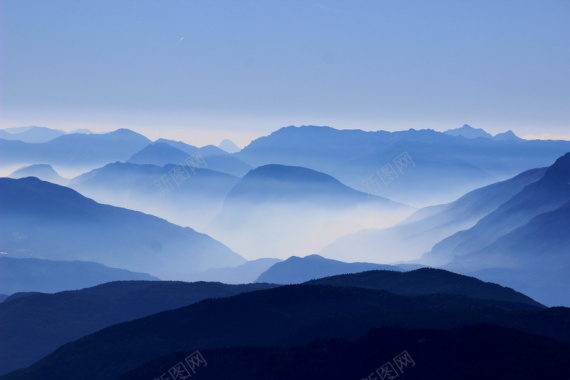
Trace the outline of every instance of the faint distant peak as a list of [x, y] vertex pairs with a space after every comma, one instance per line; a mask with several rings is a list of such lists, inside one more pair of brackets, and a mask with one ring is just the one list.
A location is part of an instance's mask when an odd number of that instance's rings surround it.
[[508, 131], [495, 135], [494, 138], [495, 140], [512, 141], [522, 141], [522, 139], [517, 136], [516, 135], [512, 130], [508, 130]]
[[241, 150], [234, 142], [229, 139], [224, 139], [217, 147], [229, 153], [235, 153], [240, 151]]
[[462, 128], [452, 129], [448, 130], [443, 133], [453, 136], [461, 136], [465, 138], [480, 138], [480, 137], [492, 139], [494, 137], [482, 129], [476, 129], [466, 124], [461, 127]]
[[67, 133], [71, 134], [75, 133], [82, 134], [92, 134], [92, 132], [88, 129], [75, 129], [77, 130], [73, 130]]

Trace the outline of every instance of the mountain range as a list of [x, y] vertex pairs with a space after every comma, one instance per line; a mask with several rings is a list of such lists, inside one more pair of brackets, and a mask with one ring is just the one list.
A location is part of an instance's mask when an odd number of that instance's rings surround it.
[[179, 279], [188, 273], [215, 267], [234, 266], [246, 262], [243, 258], [232, 251], [226, 246], [206, 235], [198, 233], [190, 228], [183, 228], [156, 217], [138, 212], [97, 203], [70, 189], [29, 177], [21, 179], [0, 178], [0, 212], [3, 216], [0, 222], [1, 249], [8, 257], [23, 258], [40, 258], [54, 260], [71, 260], [94, 261], [112, 267], [147, 273], [165, 279]]
[[63, 135], [67, 133], [66, 132], [59, 130], [52, 129], [44, 127], [33, 126], [31, 127], [3, 129], [0, 130], [0, 138], [7, 140], [16, 140], [25, 142], [30, 143], [40, 143], [47, 142]]
[[194, 168], [169, 164], [162, 167], [151, 165], [143, 165], [117, 162], [94, 170], [74, 178], [70, 182], [69, 186], [84, 195], [100, 202], [145, 212], [161, 217], [180, 225], [201, 228], [208, 224], [221, 208], [226, 195], [237, 182], [239, 178], [223, 173], [204, 168]]
[[510, 130], [498, 134], [494, 136], [479, 128], [477, 129], [473, 128], [466, 124], [460, 128], [454, 129], [450, 129], [444, 132], [445, 133], [454, 136], [461, 136], [467, 138], [485, 138], [499, 140], [520, 141], [524, 141], [517, 136]]
[[457, 232], [471, 228], [482, 218], [493, 211], [502, 204], [521, 191], [527, 185], [537, 181], [544, 175], [546, 168], [527, 170], [510, 179], [496, 183], [471, 191], [458, 199], [448, 204], [429, 206], [418, 210], [399, 224], [385, 229], [369, 229], [341, 237], [321, 251], [321, 255], [332, 258], [344, 258], [347, 251], [354, 252], [352, 256], [354, 260], [361, 260], [375, 262], [391, 262], [417, 259], [426, 252], [430, 251], [435, 244]]
[[[3, 348], [2, 360], [0, 366], [0, 374], [4, 374], [12, 370], [30, 365], [64, 344], [78, 339], [108, 326], [192, 304], [207, 298], [227, 297], [245, 292], [272, 288], [276, 286], [267, 284], [233, 285], [200, 282], [192, 283], [156, 281], [119, 281], [75, 291], [69, 291], [53, 294], [33, 293], [13, 295], [0, 305], [0, 338]], [[20, 339], [27, 335], [29, 339]]]
[[[314, 285], [292, 285], [240, 294], [229, 298], [205, 300], [188, 306], [111, 326], [61, 347], [29, 368], [6, 375], [1, 379], [44, 379], [67, 378], [80, 371], [85, 379], [112, 379], [152, 360], [169, 354], [230, 347], [289, 347], [309, 344], [316, 339], [338, 338], [356, 340], [375, 327], [398, 326], [417, 329], [432, 328], [445, 330], [456, 326], [489, 323], [549, 338], [569, 342], [570, 336], [563, 328], [569, 318], [568, 309], [547, 309], [525, 303], [473, 298], [455, 294], [432, 294], [416, 296], [402, 296], [379, 290], [350, 287], [337, 282], [336, 286]], [[394, 355], [402, 351], [398, 348]]]
[[91, 167], [117, 161], [124, 161], [151, 143], [146, 137], [127, 129], [120, 129], [113, 132], [102, 134], [88, 134], [78, 133], [62, 135], [52, 140], [41, 143], [29, 143], [21, 141], [0, 139], [0, 152], [2, 152], [2, 165], [7, 166], [13, 165], [46, 164], [57, 165], [61, 167]]
[[557, 158], [570, 150], [570, 141], [539, 141], [480, 138], [466, 138], [429, 130], [413, 130], [394, 132], [379, 131], [369, 132], [358, 130], [338, 130], [328, 127], [306, 126], [298, 127], [290, 126], [255, 140], [235, 155], [243, 161], [254, 167], [269, 164], [278, 164], [305, 167], [331, 175], [350, 187], [414, 206], [424, 206], [449, 202], [477, 188], [512, 177], [524, 171], [539, 167], [550, 166]]

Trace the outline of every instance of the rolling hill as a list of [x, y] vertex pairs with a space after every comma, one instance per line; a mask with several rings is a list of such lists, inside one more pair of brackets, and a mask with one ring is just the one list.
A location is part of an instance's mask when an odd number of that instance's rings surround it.
[[331, 338], [357, 339], [374, 327], [393, 325], [414, 328], [431, 328], [446, 329], [461, 325], [491, 323], [565, 341], [570, 339], [568, 332], [561, 333], [568, 318], [568, 310], [541, 309], [519, 303], [481, 300], [455, 295], [435, 295], [404, 297], [377, 290], [316, 285], [292, 285], [242, 294], [224, 299], [211, 299], [178, 309], [159, 313], [133, 321], [114, 325], [62, 347], [27, 369], [3, 376], [6, 380], [20, 378], [49, 380], [63, 377], [67, 378], [80, 371], [85, 379], [91, 380], [115, 378], [153, 359], [167, 354], [236, 346], [291, 346], [307, 344], [316, 339]]
[[[0, 338], [3, 348], [2, 360], [0, 364], [0, 374], [31, 365], [60, 346], [114, 324], [143, 317], [166, 310], [174, 309], [192, 304], [204, 299], [226, 297], [245, 292], [270, 288], [275, 286], [266, 284], [234, 285], [201, 282], [193, 283], [154, 281], [122, 281], [108, 283], [94, 287], [75, 291], [69, 291], [53, 294], [31, 294], [21, 298], [11, 297], [0, 305]], [[27, 339], [20, 338], [27, 335]]]

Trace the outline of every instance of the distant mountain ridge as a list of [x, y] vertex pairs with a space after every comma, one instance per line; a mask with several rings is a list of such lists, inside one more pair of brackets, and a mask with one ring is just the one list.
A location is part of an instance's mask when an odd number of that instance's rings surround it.
[[66, 131], [52, 129], [44, 127], [33, 126], [31, 127], [18, 128], [14, 128], [4, 129], [0, 130], [0, 138], [8, 140], [14, 140], [21, 141], [29, 143], [40, 143], [47, 142], [61, 136], [65, 135]]
[[[570, 150], [570, 141], [513, 141], [501, 139], [478, 138], [470, 139], [431, 130], [413, 130], [393, 132], [380, 131], [368, 132], [357, 130], [338, 130], [328, 127], [306, 126], [297, 127], [289, 126], [255, 140], [235, 155], [245, 162], [255, 167], [270, 164], [306, 167], [333, 176], [343, 183], [357, 190], [370, 192], [403, 203], [415, 205], [424, 205], [447, 203], [477, 188], [512, 177], [524, 171], [539, 167], [549, 166], [560, 156]], [[403, 167], [401, 159], [402, 154], [406, 154], [414, 163]], [[382, 178], [383, 173], [391, 173], [390, 177]]]
[[70, 167], [85, 165], [100, 165], [118, 161], [124, 161], [143, 148], [151, 143], [149, 139], [137, 133], [127, 129], [120, 129], [113, 132], [102, 134], [89, 134], [77, 133], [63, 135], [44, 143], [33, 144], [20, 141], [11, 141], [0, 138], [0, 149], [3, 165], [36, 164], [40, 163]]
[[130, 280], [157, 280], [159, 279], [144, 273], [136, 273], [121, 269], [111, 268], [95, 262], [73, 261], [57, 261], [32, 258], [12, 258], [2, 254], [0, 258], [0, 293], [11, 294], [19, 292], [28, 292], [33, 291], [38, 292], [51, 293], [68, 290], [80, 289], [101, 284], [109, 281]]
[[486, 138], [493, 138], [493, 136], [482, 129], [478, 128], [478, 129], [473, 128], [466, 124], [460, 128], [454, 129], [450, 129], [444, 132], [445, 133], [454, 136], [460, 136], [468, 138], [477, 138], [481, 137]]

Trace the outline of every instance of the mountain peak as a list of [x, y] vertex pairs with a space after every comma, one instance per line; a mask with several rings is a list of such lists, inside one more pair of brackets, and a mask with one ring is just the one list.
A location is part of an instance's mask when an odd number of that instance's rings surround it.
[[465, 123], [461, 128], [454, 129], [450, 129], [444, 132], [449, 135], [456, 136], [461, 136], [465, 138], [477, 138], [481, 137], [486, 138], [493, 138], [493, 136], [482, 129], [476, 129], [472, 127]]
[[513, 141], [517, 141], [521, 140], [512, 130], [508, 130], [508, 131], [495, 135], [494, 138], [496, 140]]
[[241, 150], [234, 142], [229, 139], [224, 139], [217, 147], [229, 153], [235, 153], [240, 151]]

